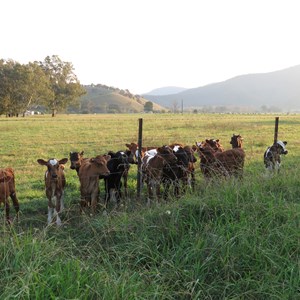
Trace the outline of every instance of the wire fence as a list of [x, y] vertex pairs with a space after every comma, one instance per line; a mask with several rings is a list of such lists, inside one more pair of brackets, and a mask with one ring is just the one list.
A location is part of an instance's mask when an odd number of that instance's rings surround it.
[[[47, 159], [54, 158], [61, 159], [68, 156], [71, 151], [85, 151], [85, 157], [92, 157], [112, 151], [126, 150], [126, 143], [138, 142], [139, 136], [139, 119], [143, 118], [142, 146], [159, 146], [180, 143], [188, 145], [194, 145], [196, 141], [202, 141], [208, 138], [218, 138], [226, 150], [230, 148], [229, 140], [232, 134], [241, 134], [244, 139], [244, 146], [248, 161], [260, 160], [267, 146], [271, 145], [274, 132], [274, 116], [270, 115], [231, 115], [213, 114], [209, 115], [185, 114], [163, 115], [92, 115], [60, 116], [52, 118], [46, 116], [40, 117], [18, 118], [0, 118], [0, 124], [2, 140], [0, 149], [1, 167], [12, 166], [18, 174], [35, 174], [34, 170], [40, 170], [36, 160], [40, 158]], [[283, 135], [287, 140], [293, 138], [291, 134], [294, 130], [295, 123], [300, 123], [298, 115], [281, 117], [284, 121], [277, 134], [280, 140]]]

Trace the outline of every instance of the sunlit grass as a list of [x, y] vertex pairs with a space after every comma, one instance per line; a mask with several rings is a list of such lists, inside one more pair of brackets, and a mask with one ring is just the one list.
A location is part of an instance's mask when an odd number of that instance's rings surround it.
[[[273, 143], [274, 115], [192, 115], [116, 115], [60, 116], [53, 118], [46, 116], [12, 119], [0, 118], [2, 142], [0, 149], [1, 167], [12, 166], [16, 172], [16, 186], [21, 208], [20, 222], [10, 227], [6, 225], [2, 205], [0, 229], [0, 274], [2, 279], [0, 289], [1, 299], [230, 299], [295, 299], [299, 298], [300, 258], [300, 193], [298, 160], [300, 148], [298, 134], [300, 115], [281, 115], [279, 125], [279, 139], [287, 140], [289, 153], [283, 160], [280, 174], [271, 178], [265, 176], [262, 156], [267, 146]], [[86, 158], [112, 150], [125, 149], [125, 143], [138, 140], [138, 117], [143, 117], [143, 136], [145, 145], [162, 145], [177, 141], [188, 144], [208, 138], [219, 138], [225, 148], [230, 149], [229, 139], [234, 132], [243, 135], [246, 159], [244, 180], [208, 183], [204, 181], [199, 169], [196, 170], [197, 187], [194, 194], [189, 191], [187, 196], [177, 199], [170, 198], [168, 202], [146, 207], [144, 198], [138, 203], [136, 199], [136, 166], [131, 167], [129, 182], [129, 197], [117, 211], [112, 204], [107, 215], [100, 212], [95, 216], [79, 215], [79, 183], [77, 174], [66, 165], [67, 186], [65, 192], [65, 210], [62, 215], [63, 227], [47, 226], [47, 201], [45, 197], [43, 177], [46, 170], [35, 161], [39, 158], [68, 157], [70, 151], [84, 150]], [[103, 198], [104, 189], [102, 181], [100, 187]]]

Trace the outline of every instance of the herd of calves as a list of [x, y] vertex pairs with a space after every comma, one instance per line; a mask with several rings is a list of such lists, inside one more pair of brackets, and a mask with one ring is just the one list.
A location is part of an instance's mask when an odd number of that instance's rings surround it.
[[[139, 149], [137, 143], [126, 144], [127, 151], [110, 152], [104, 155], [99, 155], [93, 158], [87, 158], [83, 157], [84, 152], [71, 152], [70, 157], [59, 160], [53, 158], [48, 160], [38, 159], [37, 162], [47, 168], [45, 174], [45, 189], [48, 202], [48, 224], [55, 220], [57, 225], [61, 225], [61, 220], [59, 214], [63, 209], [63, 194], [66, 183], [64, 172], [65, 165], [70, 158], [71, 169], [76, 170], [80, 184], [80, 210], [90, 209], [95, 214], [99, 201], [99, 180], [103, 178], [105, 185], [105, 208], [112, 196], [118, 204], [123, 196], [127, 199], [127, 181], [130, 164], [137, 164], [141, 175], [141, 181], [147, 185], [148, 200], [161, 197], [161, 185], [163, 185], [163, 198], [167, 199], [171, 185], [173, 188], [173, 195], [177, 197], [189, 187], [195, 190], [195, 166], [197, 161], [195, 154], [200, 158], [200, 170], [206, 180], [218, 177], [228, 178], [233, 177], [242, 178], [245, 158], [245, 153], [243, 149], [243, 137], [233, 134], [230, 143], [233, 148], [225, 151], [218, 139], [207, 139], [203, 142], [197, 142], [192, 146], [183, 145], [178, 143], [160, 147], [143, 147]], [[19, 204], [16, 194], [14, 172], [12, 168], [0, 169], [0, 203], [4, 203], [6, 219], [7, 223], [11, 223], [9, 197], [11, 198], [18, 218]], [[288, 153], [285, 147], [287, 142], [277, 141], [264, 152], [264, 163], [267, 170], [278, 170], [280, 166], [280, 156]], [[124, 195], [120, 192], [123, 179]]]

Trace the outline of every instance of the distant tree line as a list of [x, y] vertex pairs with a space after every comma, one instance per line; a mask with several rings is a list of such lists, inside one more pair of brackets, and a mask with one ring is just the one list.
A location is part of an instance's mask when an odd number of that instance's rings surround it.
[[32, 107], [37, 106], [41, 106], [52, 113], [54, 117], [58, 111], [62, 111], [69, 106], [78, 106], [80, 97], [87, 92], [81, 85], [74, 72], [72, 63], [68, 62], [64, 62], [56, 55], [48, 56], [42, 61], [29, 62], [28, 64], [21, 64], [13, 60], [0, 59], [0, 114], [4, 114], [9, 117], [14, 116], [25, 115], [26, 111]]

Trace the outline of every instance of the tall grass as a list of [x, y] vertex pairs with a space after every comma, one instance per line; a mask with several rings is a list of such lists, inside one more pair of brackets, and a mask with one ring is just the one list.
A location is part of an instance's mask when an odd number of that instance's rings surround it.
[[[284, 159], [281, 173], [271, 178], [263, 176], [262, 153], [273, 140], [274, 116], [191, 115], [190, 121], [184, 116], [145, 116], [144, 121], [144, 138], [148, 144], [162, 144], [177, 141], [191, 144], [206, 137], [219, 137], [226, 147], [232, 133], [240, 133], [244, 138], [247, 158], [244, 180], [206, 183], [197, 169], [197, 192], [146, 208], [144, 198], [139, 204], [135, 198], [135, 168], [130, 169], [130, 197], [118, 211], [112, 206], [107, 215], [100, 213], [93, 217], [78, 214], [79, 185], [76, 173], [66, 167], [67, 185], [65, 193], [66, 209], [62, 217], [64, 225], [60, 228], [46, 225], [47, 203], [45, 199], [43, 184], [43, 169], [36, 162], [36, 158], [65, 157], [74, 149], [85, 150], [87, 157], [110, 150], [123, 150], [125, 142], [137, 140], [137, 123], [134, 116], [64, 116], [52, 119], [47, 117], [28, 119], [0, 119], [4, 142], [0, 150], [1, 166], [12, 165], [17, 171], [17, 190], [21, 207], [21, 220], [12, 226], [7, 226], [2, 215], [0, 251], [1, 299], [228, 299], [299, 299], [300, 257], [300, 242], [299, 171], [297, 166], [299, 145], [295, 128], [300, 122], [299, 116], [281, 116], [279, 128], [279, 137], [288, 141], [289, 154]], [[153, 131], [156, 127], [164, 130]]]

